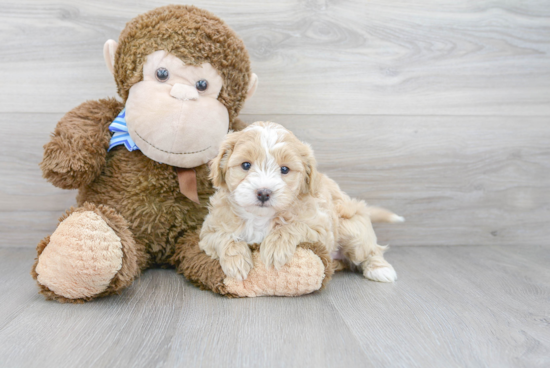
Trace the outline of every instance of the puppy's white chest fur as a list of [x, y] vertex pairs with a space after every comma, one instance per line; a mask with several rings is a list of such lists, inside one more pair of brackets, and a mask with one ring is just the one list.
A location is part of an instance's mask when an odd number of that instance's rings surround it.
[[249, 244], [260, 243], [262, 242], [269, 232], [271, 228], [271, 223], [274, 216], [259, 216], [246, 212], [239, 214], [243, 222], [243, 227], [241, 232], [239, 236], [239, 240], [245, 242]]

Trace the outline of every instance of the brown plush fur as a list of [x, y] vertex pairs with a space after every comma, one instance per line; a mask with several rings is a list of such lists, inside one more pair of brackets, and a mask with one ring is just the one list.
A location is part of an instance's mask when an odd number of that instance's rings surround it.
[[[248, 53], [241, 39], [219, 18], [207, 11], [188, 5], [170, 5], [152, 10], [136, 17], [128, 23], [119, 38], [119, 46], [116, 52], [115, 61], [115, 78], [117, 83], [119, 95], [126, 101], [131, 86], [142, 79], [142, 66], [146, 60], [146, 56], [158, 50], [164, 50], [183, 60], [186, 64], [193, 65], [209, 62], [220, 74], [224, 81], [224, 85], [217, 99], [228, 108], [230, 123], [236, 118], [245, 100], [251, 72]], [[181, 32], [181, 24], [183, 20], [187, 28]]]
[[[146, 250], [150, 257], [148, 262], [141, 266], [167, 265], [174, 251], [174, 246], [187, 231], [196, 229], [200, 226], [207, 212], [206, 205], [213, 190], [209, 180], [207, 164], [197, 167], [197, 187], [201, 205], [196, 204], [181, 194], [174, 167], [152, 161], [139, 151], [129, 151], [123, 146], [116, 147], [103, 155], [102, 160], [94, 156], [98, 147], [107, 147], [111, 136], [107, 128], [124, 106], [113, 99], [86, 102], [73, 110], [61, 120], [51, 141], [45, 147], [46, 154], [41, 164], [45, 177], [55, 185], [73, 188], [80, 184], [77, 203], [80, 207], [86, 202], [109, 207], [116, 210], [128, 223], [137, 245]], [[88, 163], [92, 165], [101, 173], [93, 177], [90, 173], [73, 168], [85, 167]], [[61, 166], [68, 180], [55, 170]], [[79, 155], [71, 155], [76, 146], [80, 151]], [[88, 155], [95, 158], [87, 161], [80, 161]], [[78, 116], [78, 119], [71, 120], [71, 116]], [[105, 162], [103, 166], [96, 164], [101, 161]], [[82, 185], [84, 180], [92, 181]], [[95, 145], [91, 139], [96, 138]]]
[[[118, 275], [108, 289], [96, 297], [119, 293], [121, 289], [129, 285], [142, 269], [157, 266], [174, 267], [193, 283], [201, 287], [229, 297], [234, 296], [227, 292], [223, 283], [225, 276], [218, 261], [207, 256], [198, 246], [198, 231], [208, 211], [206, 205], [214, 190], [208, 177], [209, 171], [206, 164], [196, 168], [198, 191], [201, 205], [197, 205], [180, 193], [175, 168], [150, 160], [139, 151], [129, 152], [121, 145], [106, 153], [110, 136], [107, 128], [123, 107], [115, 98], [83, 103], [69, 113], [60, 121], [50, 143], [45, 146], [46, 153], [41, 164], [45, 177], [55, 185], [65, 188], [75, 188], [80, 185], [77, 200], [79, 209], [102, 208], [101, 216], [110, 224], [117, 222], [127, 227], [128, 236], [120, 236], [121, 232], [114, 226], [115, 232], [122, 238], [130, 238], [122, 244], [133, 242], [135, 246], [135, 255], [139, 269]], [[326, 268], [323, 286], [328, 282], [333, 272], [328, 254], [320, 247], [304, 244], [321, 258]], [[40, 292], [48, 299], [63, 302], [81, 303], [95, 298], [69, 299], [55, 294], [45, 286], [39, 284]], [[37, 247], [37, 258], [50, 241], [48, 236]], [[105, 153], [103, 157], [91, 156], [90, 151], [99, 154], [98, 147], [102, 147]], [[234, 128], [241, 129], [247, 125], [235, 118]], [[80, 168], [93, 165], [95, 176]], [[78, 146], [81, 153], [77, 156], [71, 155]], [[116, 219], [106, 218], [108, 212], [116, 215]], [[31, 273], [36, 280], [36, 262]], [[79, 159], [88, 155], [92, 157], [83, 162]], [[71, 209], [60, 221], [70, 215]], [[59, 167], [63, 168], [62, 172], [55, 171]], [[133, 263], [124, 260], [123, 265]], [[91, 138], [96, 140], [95, 145]]]
[[[170, 262], [175, 265], [177, 272], [182, 274], [191, 282], [202, 289], [211, 290], [217, 293], [228, 296], [234, 296], [227, 292], [226, 288], [223, 282], [226, 277], [218, 261], [213, 259], [204, 253], [198, 246], [199, 240], [199, 231], [193, 231], [184, 236], [176, 246], [175, 253]], [[192, 262], [186, 261], [192, 259]]]
[[[96, 297], [115, 294], [132, 282], [143, 269], [150, 267], [175, 267], [195, 284], [221, 294], [227, 294], [223, 282], [224, 275], [218, 263], [198, 249], [198, 232], [207, 212], [208, 199], [214, 192], [208, 176], [209, 172], [207, 165], [196, 167], [198, 195], [201, 203], [196, 204], [180, 193], [175, 167], [149, 160], [141, 151], [129, 151], [123, 146], [118, 146], [107, 152], [111, 136], [108, 127], [125, 105], [112, 98], [85, 102], [65, 115], [58, 124], [49, 143], [45, 145], [44, 158], [40, 165], [44, 177], [54, 185], [66, 189], [78, 189], [77, 208], [68, 212], [62, 220], [73, 211], [91, 210], [101, 216], [115, 231], [122, 241], [124, 253], [123, 266], [106, 290]], [[207, 12], [191, 6], [166, 6], [141, 15], [129, 22], [120, 37], [116, 55], [114, 73], [120, 95], [125, 102], [131, 86], [141, 80], [142, 66], [147, 55], [160, 49], [167, 50], [189, 64], [211, 63], [223, 77], [224, 85], [218, 99], [229, 111], [231, 129], [240, 130], [246, 125], [236, 118], [246, 96], [251, 72], [248, 55], [241, 40], [218, 18]], [[80, 303], [94, 298], [68, 299], [54, 293], [45, 286], [39, 284], [42, 294], [57, 301]], [[37, 247], [38, 258], [49, 242], [48, 236]], [[329, 274], [332, 269], [320, 253]], [[37, 279], [36, 262], [32, 270], [33, 277]]]
[[40, 165], [44, 177], [54, 185], [63, 189], [76, 189], [93, 181], [101, 172], [106, 162], [106, 156], [111, 134], [108, 129], [109, 125], [122, 109], [124, 105], [115, 99], [111, 98], [97, 101], [87, 101], [69, 112], [60, 120], [55, 129], [50, 142], [44, 146], [44, 159]]

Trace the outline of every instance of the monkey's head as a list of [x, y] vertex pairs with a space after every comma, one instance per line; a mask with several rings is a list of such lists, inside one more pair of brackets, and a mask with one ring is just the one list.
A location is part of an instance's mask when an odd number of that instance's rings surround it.
[[105, 60], [116, 80], [118, 91], [126, 106], [126, 120], [130, 136], [145, 155], [156, 161], [183, 168], [191, 168], [206, 163], [217, 155], [220, 144], [229, 130], [243, 105], [246, 98], [253, 94], [257, 85], [257, 76], [251, 72], [249, 57], [242, 41], [222, 20], [208, 12], [192, 6], [172, 5], [152, 10], [135, 18], [128, 23], [119, 38], [119, 42], [108, 40], [104, 47]]

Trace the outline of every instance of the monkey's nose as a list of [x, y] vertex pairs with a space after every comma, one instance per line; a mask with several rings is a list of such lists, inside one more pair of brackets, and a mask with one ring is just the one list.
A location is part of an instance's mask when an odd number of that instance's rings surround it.
[[271, 195], [272, 191], [268, 189], [261, 189], [257, 191], [257, 197], [258, 199], [262, 204], [269, 200]]
[[174, 84], [170, 92], [171, 96], [180, 100], [186, 101], [187, 100], [197, 100], [198, 98], [198, 93], [197, 89], [193, 86], [182, 84], [177, 83], [175, 84]]

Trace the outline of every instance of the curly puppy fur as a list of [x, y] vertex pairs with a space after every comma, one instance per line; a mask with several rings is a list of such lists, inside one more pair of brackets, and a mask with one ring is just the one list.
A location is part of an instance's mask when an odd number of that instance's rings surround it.
[[[76, 211], [91, 210], [101, 216], [115, 231], [122, 241], [125, 252], [121, 271], [106, 290], [96, 297], [117, 293], [139, 275], [140, 271], [149, 267], [175, 267], [189, 279], [202, 287], [224, 294], [223, 273], [218, 262], [210, 259], [199, 249], [196, 235], [208, 211], [206, 206], [213, 190], [207, 165], [196, 166], [197, 188], [200, 204], [195, 203], [181, 194], [175, 168], [152, 160], [139, 151], [130, 152], [121, 145], [108, 152], [110, 138], [109, 125], [123, 108], [125, 104], [111, 98], [85, 102], [66, 114], [57, 125], [50, 142], [45, 145], [43, 160], [40, 165], [44, 177], [54, 185], [66, 189], [78, 189]], [[130, 87], [142, 79], [142, 69], [146, 56], [159, 49], [163, 49], [181, 58], [185, 63], [194, 64], [209, 62], [223, 76], [224, 84], [218, 99], [229, 111], [230, 129], [239, 130], [246, 126], [237, 116], [246, 97], [251, 71], [247, 52], [240, 38], [218, 18], [206, 11], [190, 6], [171, 5], [153, 10], [130, 21], [121, 35], [115, 58], [114, 72], [120, 97], [126, 102]], [[55, 299], [61, 302], [82, 302], [93, 298], [69, 299], [54, 293], [39, 282], [40, 291], [49, 299]], [[46, 237], [37, 247], [38, 258], [48, 245], [50, 238]], [[33, 278], [37, 279], [36, 264], [32, 271]]]
[[371, 221], [369, 209], [363, 201], [351, 198], [342, 191], [336, 183], [325, 175], [317, 171], [315, 158], [309, 145], [299, 141], [292, 133], [278, 124], [267, 122], [256, 122], [243, 130], [227, 136], [217, 157], [211, 163], [211, 176], [218, 191], [210, 199], [211, 206], [202, 228], [199, 246], [210, 256], [218, 260], [227, 276], [245, 280], [254, 263], [249, 245], [260, 243], [261, 260], [267, 267], [274, 266], [277, 270], [288, 263], [294, 255], [298, 244], [306, 242], [318, 243], [324, 247], [328, 253], [340, 252], [350, 262], [362, 268], [365, 277], [377, 281], [391, 282], [397, 279], [393, 267], [382, 257], [386, 247], [378, 245]]

